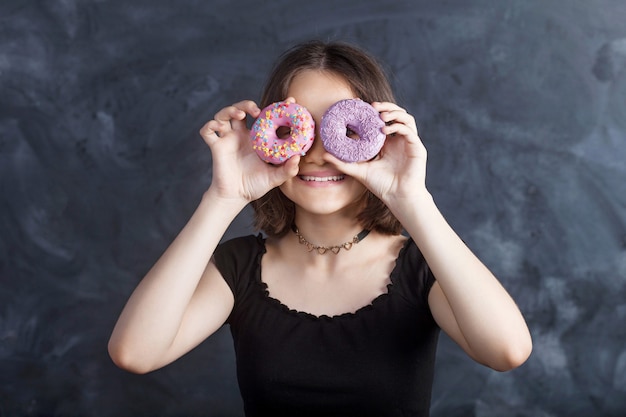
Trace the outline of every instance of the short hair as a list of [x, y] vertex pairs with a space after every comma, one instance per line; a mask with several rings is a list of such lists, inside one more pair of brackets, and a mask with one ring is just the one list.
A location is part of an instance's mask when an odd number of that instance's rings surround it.
[[[382, 67], [372, 56], [355, 46], [341, 42], [310, 41], [296, 46], [285, 52], [278, 61], [271, 72], [260, 102], [261, 108], [285, 99], [290, 85], [294, 77], [303, 70], [319, 70], [331, 72], [344, 78], [351, 87], [355, 95], [366, 102], [382, 101], [395, 102], [393, 91]], [[295, 204], [283, 194], [279, 187], [275, 187], [263, 196], [252, 202], [254, 213], [254, 224], [257, 229], [262, 230], [269, 236], [276, 237], [282, 236], [290, 230], [295, 218]], [[372, 193], [368, 189], [357, 203], [364, 207], [356, 218], [364, 228], [389, 235], [401, 234], [402, 226], [384, 203]]]

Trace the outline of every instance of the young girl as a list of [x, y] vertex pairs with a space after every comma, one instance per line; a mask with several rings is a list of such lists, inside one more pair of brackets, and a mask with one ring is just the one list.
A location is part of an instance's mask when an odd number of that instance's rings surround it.
[[[530, 354], [532, 344], [528, 328], [515, 303], [489, 270], [478, 260], [446, 222], [425, 186], [426, 151], [419, 138], [414, 118], [395, 103], [389, 84], [378, 64], [361, 50], [347, 44], [310, 42], [288, 51], [274, 69], [261, 99], [261, 107], [285, 99], [308, 108], [317, 125], [313, 147], [303, 156], [295, 156], [278, 167], [261, 161], [251, 147], [245, 116], [258, 117], [261, 109], [252, 101], [243, 101], [222, 109], [200, 130], [213, 155], [213, 181], [186, 226], [138, 286], [127, 303], [111, 336], [109, 351], [117, 366], [141, 374], [157, 369], [184, 355], [227, 322], [231, 327], [236, 354], [238, 380], [247, 416], [428, 416], [438, 333], [441, 328], [473, 359], [500, 372], [520, 366]], [[335, 102], [355, 97], [371, 103], [386, 124], [383, 131], [388, 137], [378, 157], [366, 162], [345, 164], [325, 151], [318, 136], [321, 116]], [[238, 238], [218, 245], [229, 224], [249, 202], [254, 206], [256, 226], [266, 234]]]

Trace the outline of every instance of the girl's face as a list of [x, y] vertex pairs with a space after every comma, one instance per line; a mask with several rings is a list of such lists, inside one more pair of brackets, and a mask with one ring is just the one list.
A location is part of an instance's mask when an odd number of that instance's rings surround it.
[[285, 195], [296, 204], [297, 210], [302, 210], [317, 214], [331, 214], [341, 212], [353, 219], [360, 210], [360, 207], [356, 207], [355, 203], [366, 191], [365, 187], [359, 182], [351, 177], [345, 175], [334, 167], [323, 160], [322, 155], [326, 152], [319, 137], [319, 128], [322, 116], [329, 107], [339, 101], [345, 99], [356, 98], [351, 87], [343, 77], [327, 71], [311, 70], [306, 70], [299, 73], [293, 78], [287, 93], [288, 97], [294, 97], [297, 103], [308, 109], [316, 124], [316, 135], [313, 145], [300, 161], [298, 175], [284, 183], [280, 188]]

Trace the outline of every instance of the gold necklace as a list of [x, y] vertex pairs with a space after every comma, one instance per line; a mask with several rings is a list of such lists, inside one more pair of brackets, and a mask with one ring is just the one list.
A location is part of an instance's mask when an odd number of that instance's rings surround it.
[[350, 250], [354, 244], [357, 244], [365, 238], [369, 234], [369, 230], [365, 229], [358, 234], [353, 237], [352, 240], [339, 245], [331, 246], [323, 246], [315, 245], [306, 240], [300, 233], [296, 225], [292, 225], [292, 231], [297, 235], [300, 244], [304, 244], [309, 252], [315, 250], [318, 254], [322, 255], [330, 251], [336, 255], [341, 249]]

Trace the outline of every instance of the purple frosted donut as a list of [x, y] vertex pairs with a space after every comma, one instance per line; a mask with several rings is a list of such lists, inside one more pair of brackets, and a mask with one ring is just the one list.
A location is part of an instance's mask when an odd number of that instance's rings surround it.
[[[346, 99], [338, 102], [331, 106], [323, 115], [320, 128], [320, 135], [325, 149], [338, 158], [346, 162], [354, 162], [370, 160], [378, 154], [384, 143], [386, 136], [380, 129], [385, 125], [379, 114], [370, 104], [358, 99]], [[347, 129], [354, 131], [359, 136], [359, 140], [346, 136]]]
[[[253, 144], [253, 148], [261, 159], [272, 164], [281, 164], [291, 157], [297, 154], [303, 155], [312, 146], [315, 136], [315, 124], [311, 115], [306, 108], [295, 103], [287, 103], [283, 101], [271, 104], [262, 110], [259, 117], [254, 123], [250, 132], [250, 138]], [[277, 129], [283, 126], [290, 127], [290, 132], [287, 138], [278, 138]]]

